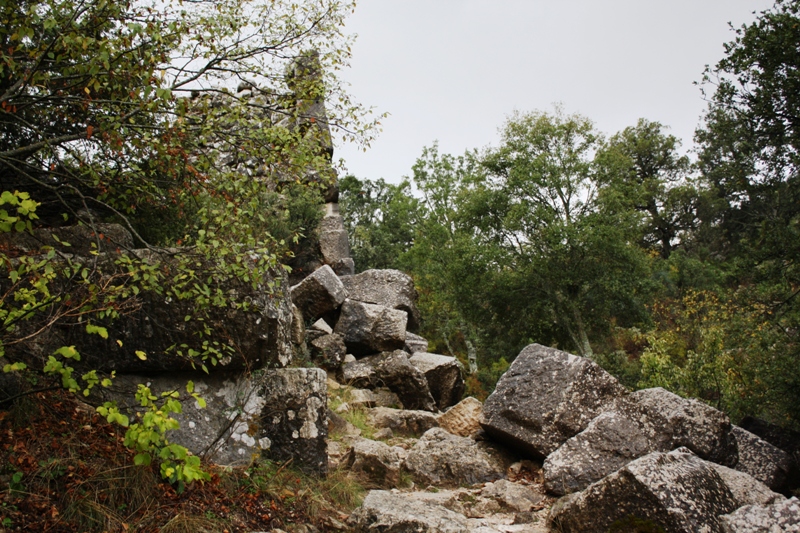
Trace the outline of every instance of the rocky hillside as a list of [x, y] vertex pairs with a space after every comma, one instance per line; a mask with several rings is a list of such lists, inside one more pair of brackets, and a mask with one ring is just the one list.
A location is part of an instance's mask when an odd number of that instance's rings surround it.
[[[235, 350], [200, 371], [191, 360], [168, 348], [190, 343], [204, 324], [186, 320], [187, 304], [164, 293], [144, 294], [138, 308], [108, 328], [105, 336], [76, 335], [84, 326], [52, 324], [32, 341], [17, 344], [21, 361], [41, 359], [58, 347], [72, 345], [83, 355], [75, 369], [116, 373], [112, 388], [96, 388], [88, 399], [95, 406], [112, 399], [132, 418], [142, 411], [133, 393], [144, 384], [156, 397], [167, 395], [181, 404], [174, 417], [181, 425], [166, 436], [209, 464], [245, 468], [264, 457], [320, 479], [333, 472], [347, 471], [373, 488], [350, 514], [327, 519], [318, 525], [292, 524], [298, 531], [318, 528], [360, 532], [576, 532], [643, 531], [726, 533], [800, 531], [800, 504], [790, 491], [798, 487], [796, 456], [732, 423], [725, 414], [699, 401], [682, 398], [660, 388], [631, 392], [591, 360], [533, 343], [521, 351], [484, 405], [474, 398], [463, 398], [465, 370], [454, 357], [429, 353], [427, 340], [415, 334], [421, 322], [413, 279], [398, 270], [369, 270], [356, 275], [334, 185], [326, 193], [327, 202], [313, 249], [296, 262], [291, 276], [276, 271], [258, 288], [232, 282], [219, 289], [247, 299], [247, 307], [214, 307], [207, 319]], [[33, 244], [22, 241], [4, 244], [22, 250], [53, 240], [52, 229], [32, 234]], [[58, 229], [74, 245], [69, 253], [81, 255], [81, 227]], [[133, 241], [122, 227], [108, 225], [102, 231], [130, 247]], [[309, 102], [314, 124], [324, 124], [324, 106]], [[96, 251], [111, 262], [117, 253], [113, 247]], [[167, 356], [139, 357], [133, 348]], [[194, 393], [178, 394], [191, 379]], [[256, 170], [248, 161], [230, 161]], [[5, 397], [15, 396], [8, 381]], [[150, 250], [132, 252], [145, 259]]]

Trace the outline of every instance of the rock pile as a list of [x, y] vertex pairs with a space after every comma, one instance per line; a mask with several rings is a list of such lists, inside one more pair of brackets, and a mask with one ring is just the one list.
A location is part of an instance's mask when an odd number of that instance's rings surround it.
[[[533, 344], [523, 350], [487, 400], [481, 424], [487, 433], [522, 451], [543, 458], [544, 486], [550, 494], [565, 495], [550, 512], [550, 524], [561, 532], [593, 532], [647, 530], [671, 532], [786, 531], [787, 523], [800, 530], [800, 514], [796, 502], [774, 491], [787, 490], [786, 481], [792, 460], [786, 453], [731, 424], [726, 415], [696, 400], [686, 400], [659, 388], [629, 393], [593, 362]], [[746, 506], [765, 518], [756, 529], [747, 529], [740, 510]]]
[[[495, 532], [499, 531], [560, 532], [648, 531], [730, 533], [800, 531], [800, 502], [775, 491], [786, 491], [789, 472], [795, 467], [789, 454], [732, 424], [724, 414], [698, 401], [683, 399], [660, 388], [629, 392], [592, 361], [533, 344], [521, 352], [484, 405], [471, 397], [433, 418], [414, 414], [425, 412], [375, 408], [373, 418], [399, 434], [422, 436], [412, 439], [387, 436], [388, 443], [364, 445], [364, 438], [352, 444], [344, 461], [350, 469], [361, 471], [386, 489], [372, 491], [348, 522], [357, 531]], [[517, 458], [542, 459], [541, 468], [526, 460], [536, 475], [525, 480], [515, 476], [523, 463], [509, 464]], [[432, 491], [395, 489], [406, 475], [421, 487], [437, 487]], [[562, 496], [551, 508], [552, 496]]]

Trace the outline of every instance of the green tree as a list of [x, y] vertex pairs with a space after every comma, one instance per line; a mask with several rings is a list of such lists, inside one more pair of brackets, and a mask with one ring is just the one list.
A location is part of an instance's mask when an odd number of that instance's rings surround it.
[[461, 357], [472, 374], [478, 370], [477, 344], [480, 328], [468, 320], [465, 309], [480, 302], [478, 283], [484, 266], [471, 227], [460, 220], [460, 213], [465, 201], [474, 191], [475, 178], [483, 173], [477, 153], [471, 150], [460, 156], [439, 153], [438, 143], [425, 149], [412, 167], [412, 179], [420, 198], [413, 246], [401, 258], [400, 265], [413, 274], [419, 291], [424, 333], [431, 342], [431, 349]]
[[593, 355], [591, 336], [599, 340], [612, 322], [628, 323], [641, 317], [640, 285], [647, 272], [647, 261], [639, 249], [629, 244], [632, 225], [629, 218], [603, 209], [598, 200], [599, 185], [594, 172], [594, 156], [602, 141], [589, 119], [576, 115], [565, 115], [558, 108], [554, 114], [534, 113], [512, 116], [503, 129], [501, 147], [489, 152], [483, 161], [489, 175], [472, 197], [465, 212], [476, 228], [478, 238], [489, 248], [496, 263], [491, 293], [487, 295], [495, 317], [495, 336], [500, 334], [499, 326], [504, 323], [521, 344], [533, 339], [572, 348], [582, 355]]
[[[704, 74], [703, 86], [705, 91], [712, 92], [703, 127], [696, 134], [701, 148], [699, 162], [703, 177], [714, 194], [715, 202], [705, 216], [708, 241], [716, 243], [716, 252], [727, 257], [748, 258], [763, 267], [772, 262], [788, 280], [797, 283], [797, 247], [789, 243], [799, 243], [797, 230], [800, 211], [800, 177], [797, 172], [800, 161], [800, 80], [797, 75], [800, 57], [796, 44], [800, 38], [800, 2], [778, 0], [773, 8], [762, 13], [755, 22], [737, 29], [735, 39], [725, 45], [726, 57]], [[752, 270], [753, 263], [745, 266], [745, 271]]]
[[681, 239], [689, 238], [696, 225], [697, 215], [698, 191], [688, 179], [691, 165], [688, 157], [678, 153], [680, 142], [675, 136], [664, 134], [662, 124], [640, 119], [636, 126], [626, 128], [613, 136], [602, 146], [595, 159], [599, 181], [603, 186], [604, 201], [608, 203], [620, 202], [615, 206], [623, 211], [634, 210], [641, 214], [640, 228], [641, 244], [644, 248], [658, 251], [662, 259], [667, 259]]
[[[712, 252], [708, 258], [727, 274], [726, 285], [735, 306], [748, 312], [757, 311], [763, 324], [753, 335], [762, 340], [760, 350], [753, 352], [752, 363], [744, 365], [759, 372], [751, 378], [778, 394], [770, 400], [763, 394], [747, 393], [765, 400], [761, 405], [750, 405], [754, 413], [768, 416], [781, 423], [800, 423], [799, 405], [800, 373], [796, 371], [800, 350], [797, 333], [800, 329], [800, 268], [800, 176], [797, 171], [800, 160], [800, 55], [800, 2], [778, 0], [772, 8], [759, 14], [755, 22], [736, 29], [734, 39], [725, 45], [726, 57], [705, 73], [702, 85], [710, 103], [702, 126], [695, 135], [699, 145], [699, 168], [712, 200], [701, 213], [703, 223], [696, 238]], [[781, 398], [781, 408], [775, 408], [775, 398]]]
[[339, 201], [350, 240], [352, 256], [358, 271], [372, 269], [399, 268], [400, 257], [409, 250], [414, 241], [414, 229], [420, 207], [419, 202], [412, 194], [409, 180], [405, 180], [395, 185], [380, 179], [374, 182], [367, 180], [360, 180], [354, 176], [347, 176], [339, 181], [340, 196]]

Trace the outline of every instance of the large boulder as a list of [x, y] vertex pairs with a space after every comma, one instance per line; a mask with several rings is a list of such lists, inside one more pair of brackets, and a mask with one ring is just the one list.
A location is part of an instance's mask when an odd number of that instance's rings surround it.
[[305, 320], [310, 321], [315, 320], [337, 309], [345, 300], [347, 293], [341, 281], [329, 265], [319, 268], [296, 285], [292, 286], [290, 291], [292, 301], [301, 311]]
[[411, 277], [398, 270], [373, 270], [365, 271], [353, 276], [343, 277], [343, 281], [351, 299], [366, 303], [375, 304], [406, 312], [408, 317], [407, 322], [409, 331], [416, 331], [420, 323], [420, 316], [416, 303], [418, 296]]
[[342, 364], [337, 373], [337, 380], [341, 383], [352, 387], [361, 388], [374, 388], [380, 386], [379, 379], [372, 364], [372, 358], [368, 357], [360, 360], [355, 360]]
[[[591, 485], [582, 492], [571, 494], [560, 499], [551, 511], [550, 520], [554, 528], [564, 533], [605, 533], [610, 530], [629, 531], [638, 530], [665, 531], [670, 533], [723, 532], [720, 516], [730, 513], [743, 505], [755, 503], [738, 499], [712, 464], [701, 459], [684, 447], [667, 453], [654, 452], [631, 462], [614, 473]], [[761, 492], [740, 489], [736, 490], [739, 496]], [[760, 484], [751, 478], [753, 484]]]
[[740, 505], [750, 504], [767, 505], [779, 500], [784, 500], [784, 496], [771, 490], [766, 485], [747, 474], [728, 467], [711, 462], [706, 462], [706, 465], [716, 471], [725, 484], [731, 492], [736, 502]]
[[440, 505], [411, 498], [404, 494], [380, 490], [373, 490], [368, 493], [362, 505], [352, 513], [348, 521], [356, 533], [465, 533], [470, 531], [469, 523], [465, 517]]
[[[29, 341], [6, 346], [7, 354], [38, 368], [60, 346], [73, 346], [80, 355], [80, 361], [71, 360], [69, 364], [82, 373], [92, 369], [106, 373], [153, 373], [200, 370], [203, 366], [212, 373], [287, 366], [293, 357], [292, 332], [292, 307], [285, 273], [280, 270], [272, 273], [264, 272], [264, 284], [255, 288], [249, 283], [232, 280], [219, 281], [212, 291], [219, 289], [224, 294], [235, 294], [238, 301], [247, 302], [248, 306], [214, 305], [199, 311], [194, 298], [177, 298], [168, 284], [160, 294], [153, 291], [142, 291], [134, 301], [120, 302], [125, 316], [111, 322], [100, 320], [94, 324], [106, 328], [107, 335], [87, 335], [86, 322], [57, 322]], [[179, 268], [179, 258], [146, 250], [135, 250], [130, 253], [144, 262], [169, 270]], [[97, 257], [96, 267], [99, 277], [128, 276], [116, 261], [120, 256], [114, 252]], [[194, 352], [202, 354], [209, 339], [206, 331], [209, 327], [223, 346], [222, 350], [205, 358], [190, 356]], [[20, 323], [20, 334], [28, 327], [40, 327], [40, 322]], [[186, 316], [201, 316], [204, 320], [186, 320]], [[209, 265], [200, 265], [199, 274]], [[74, 258], [78, 262], [94, 259]]]
[[522, 350], [509, 369], [499, 380], [494, 391], [484, 403], [482, 425], [486, 432], [500, 440], [540, 458], [546, 457], [570, 438], [582, 431], [612, 400], [626, 394], [626, 390], [616, 379], [590, 360], [533, 343]]
[[738, 462], [734, 468], [746, 473], [764, 483], [773, 490], [780, 492], [786, 489], [792, 467], [792, 459], [789, 454], [751, 433], [735, 425], [731, 431], [737, 443], [738, 453]]
[[266, 437], [271, 441], [269, 456], [278, 461], [294, 460], [294, 464], [306, 471], [319, 474], [327, 473], [327, 458], [326, 439], [328, 430], [327, 415], [327, 374], [320, 368], [292, 368], [267, 371], [261, 381], [260, 395], [264, 398], [266, 408], [261, 418], [257, 435], [258, 439]]
[[454, 357], [422, 352], [413, 354], [409, 359], [410, 363], [424, 374], [430, 391], [439, 410], [444, 410], [460, 401], [465, 389], [465, 385], [462, 375], [463, 368], [459, 361]]
[[562, 495], [578, 491], [603, 478], [633, 460], [654, 451], [654, 444], [640, 429], [637, 423], [616, 411], [599, 414], [584, 431], [571, 438], [546, 458], [543, 464], [544, 482], [546, 489], [553, 494]]
[[784, 499], [768, 505], [747, 505], [740, 508], [730, 514], [720, 517], [724, 533], [800, 533], [800, 501], [794, 497], [790, 499]]
[[[101, 404], [107, 401], [115, 401], [120, 409], [132, 416], [144, 412], [134, 395], [139, 385], [147, 386], [155, 396], [160, 397], [162, 393], [174, 391], [178, 392], [182, 412], [170, 415], [180, 423], [179, 429], [168, 431], [166, 435], [170, 442], [185, 446], [190, 452], [212, 463], [224, 466], [248, 466], [253, 459], [272, 446], [272, 441], [262, 436], [253, 436], [253, 429], [260, 425], [267, 401], [261, 392], [263, 383], [258, 377], [212, 375], [185, 373], [173, 373], [158, 376], [124, 375], [117, 376], [110, 388], [95, 388], [89, 399], [92, 403]], [[206, 407], [202, 409], [196, 400], [185, 391], [188, 381], [193, 381], [195, 393], [199, 394], [206, 403]]]
[[665, 452], [681, 447], [686, 447], [704, 459], [731, 466], [737, 463], [737, 449], [735, 440], [731, 434], [731, 423], [725, 414], [697, 400], [687, 400], [661, 388], [641, 390], [618, 399], [588, 425], [586, 429], [567, 441], [544, 461], [545, 486], [550, 491], [559, 495], [577, 491], [615, 471], [632, 460], [655, 451]]
[[501, 479], [505, 474], [506, 468], [512, 463], [511, 459], [505, 452], [484, 442], [477, 442], [471, 439], [453, 435], [441, 428], [432, 428], [424, 434], [409, 452], [404, 464], [406, 469], [417, 479], [423, 483], [439, 486], [453, 486], [470, 485]]
[[382, 442], [363, 438], [356, 438], [352, 443], [351, 447], [339, 463], [350, 471], [362, 473], [374, 483], [389, 488], [396, 487], [399, 483], [402, 463], [407, 453], [403, 448], [392, 447]]
[[37, 228], [30, 232], [6, 232], [0, 233], [0, 247], [12, 256], [21, 255], [34, 255], [42, 252], [42, 247], [51, 247], [62, 253], [88, 257], [94, 252], [107, 253], [114, 253], [122, 249], [129, 250], [133, 248], [133, 239], [131, 233], [121, 225], [98, 223], [91, 225], [78, 225], [49, 228]]
[[339, 319], [333, 331], [342, 336], [349, 352], [356, 356], [362, 356], [387, 351], [402, 349], [405, 341], [407, 316], [405, 312], [396, 310], [385, 306], [365, 303], [350, 299], [346, 299], [342, 305]]
[[437, 407], [428, 387], [428, 383], [423, 374], [409, 362], [406, 352], [401, 349], [364, 358], [360, 360], [345, 364], [341, 367], [340, 378], [343, 383], [360, 388], [376, 388], [382, 386], [387, 387], [398, 396], [404, 407], [410, 409], [420, 409], [430, 411], [436, 411]]

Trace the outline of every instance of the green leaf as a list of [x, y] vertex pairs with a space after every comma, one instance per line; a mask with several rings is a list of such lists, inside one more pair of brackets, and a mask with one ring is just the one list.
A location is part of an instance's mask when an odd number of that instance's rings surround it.
[[[94, 325], [90, 323], [87, 323], [86, 328], [86, 332], [90, 334], [97, 334], [104, 339], [108, 339], [109, 335], [107, 329], [104, 327]], [[86, 272], [85, 270], [82, 272]]]

